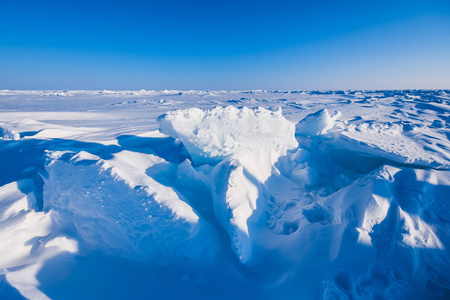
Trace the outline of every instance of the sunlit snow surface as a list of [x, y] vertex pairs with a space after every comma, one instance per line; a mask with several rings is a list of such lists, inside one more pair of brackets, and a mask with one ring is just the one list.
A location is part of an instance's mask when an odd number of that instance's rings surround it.
[[3, 91], [0, 96], [0, 299], [253, 299], [450, 299], [450, 91], [348, 91], [344, 92], [226, 91]]

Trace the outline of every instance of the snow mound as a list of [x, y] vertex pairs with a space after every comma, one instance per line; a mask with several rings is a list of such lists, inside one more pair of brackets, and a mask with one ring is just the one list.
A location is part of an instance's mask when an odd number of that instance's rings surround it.
[[294, 125], [283, 117], [281, 110], [274, 112], [261, 108], [251, 109], [244, 107], [240, 109], [232, 106], [218, 107], [211, 110], [203, 110], [196, 108], [191, 108], [169, 112], [159, 118], [161, 131], [178, 139], [185, 145], [194, 162], [201, 163], [217, 162], [230, 155], [263, 150], [268, 151], [272, 150], [279, 156], [284, 155], [287, 149], [296, 147], [297, 143], [294, 137], [295, 130]]
[[[449, 246], [449, 239], [436, 233], [449, 232], [448, 202], [443, 195], [448, 193], [449, 171], [422, 170], [384, 166], [320, 202], [332, 227], [334, 237], [328, 254], [331, 260], [338, 261], [349, 255], [353, 257], [353, 265], [370, 263], [366, 272], [359, 274], [347, 264], [345, 268], [324, 281], [324, 299], [334, 299], [341, 295], [350, 295], [355, 299], [382, 295], [390, 299], [402, 299], [412, 297], [410, 284], [415, 285], [414, 289], [425, 294], [418, 294], [421, 298], [431, 299], [429, 293], [438, 295], [448, 288], [450, 283], [448, 279], [450, 275], [445, 251]], [[343, 274], [346, 278], [343, 283]]]
[[155, 155], [124, 151], [114, 154], [113, 158], [105, 160], [84, 151], [78, 153], [63, 151], [50, 152], [46, 168], [48, 176], [45, 181], [44, 195], [45, 201], [45, 209], [58, 212], [58, 222], [62, 224], [69, 222], [73, 224], [84, 241], [95, 247], [118, 254], [129, 259], [138, 261], [159, 258], [159, 256], [186, 257], [193, 260], [211, 257], [215, 254], [216, 248], [214, 240], [215, 235], [211, 233], [209, 224], [195, 213], [184, 197], [177, 194], [174, 190], [159, 183], [146, 174], [155, 165], [168, 163]]
[[325, 108], [314, 113], [308, 115], [303, 119], [296, 124], [296, 135], [310, 135], [312, 136], [325, 134], [334, 127], [336, 121], [341, 115], [340, 111], [332, 116], [329, 113]]
[[279, 172], [275, 166], [280, 157], [286, 155], [287, 150], [294, 149], [298, 146], [295, 136], [295, 125], [283, 117], [281, 110], [274, 112], [262, 108], [250, 109], [246, 107], [240, 108], [229, 107], [217, 107], [211, 110], [202, 110], [195, 108], [170, 112], [160, 117], [160, 124], [162, 132], [180, 140], [185, 146], [195, 163], [217, 163], [210, 172], [214, 213], [216, 218], [226, 231], [232, 242], [232, 247], [239, 260], [243, 263], [247, 263], [251, 261], [254, 255], [253, 250], [259, 242], [259, 237], [265, 225], [264, 215], [270, 194], [263, 186], [269, 178], [279, 176]]
[[4, 128], [0, 127], [0, 140], [19, 140], [20, 138], [20, 134], [10, 129], [6, 128]]

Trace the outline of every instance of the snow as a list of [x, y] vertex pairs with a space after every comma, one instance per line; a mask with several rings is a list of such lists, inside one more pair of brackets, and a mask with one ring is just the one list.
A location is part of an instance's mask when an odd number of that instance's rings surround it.
[[450, 92], [437, 90], [377, 91], [3, 91], [0, 95], [0, 296], [7, 299], [83, 299], [115, 298], [284, 299], [446, 299], [450, 297]]
[[230, 155], [240, 155], [247, 152], [259, 152], [263, 149], [268, 152], [274, 151], [275, 155], [274, 159], [286, 154], [286, 150], [297, 147], [297, 143], [293, 135], [295, 125], [283, 117], [281, 110], [274, 112], [261, 108], [250, 109], [246, 107], [239, 109], [232, 106], [218, 107], [211, 110], [204, 110], [193, 108], [169, 112], [159, 118], [161, 131], [180, 140], [189, 152], [194, 162], [205, 163], [212, 161], [219, 161]]
[[323, 109], [318, 111], [307, 116], [296, 124], [296, 134], [301, 135], [321, 135], [326, 133], [335, 126], [335, 122], [341, 115], [340, 111], [331, 117], [329, 113], [326, 109]]
[[1, 128], [0, 126], [0, 139], [7, 140], [16, 140], [20, 139], [20, 135], [12, 130], [7, 128]]
[[[209, 256], [216, 251], [214, 245], [214, 234], [199, 232], [210, 229], [204, 221], [200, 222], [199, 217], [187, 203], [185, 197], [179, 197], [175, 191], [146, 176], [145, 171], [158, 164], [165, 164], [164, 160], [151, 154], [146, 154], [123, 151], [114, 154], [111, 159], [105, 160], [83, 151], [78, 153], [56, 151], [49, 154], [49, 160], [46, 166], [47, 177], [44, 186], [44, 209], [56, 212], [55, 222], [64, 224], [70, 222], [84, 241], [94, 247], [118, 254], [132, 260], [148, 260], [156, 255], [170, 255], [188, 257], [194, 260]], [[190, 244], [201, 236], [202, 247], [196, 246], [192, 250]]]

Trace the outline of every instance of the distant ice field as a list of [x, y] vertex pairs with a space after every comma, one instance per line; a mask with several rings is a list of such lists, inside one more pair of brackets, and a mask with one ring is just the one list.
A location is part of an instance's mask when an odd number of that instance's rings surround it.
[[450, 90], [352, 91], [0, 91], [0, 299], [351, 299], [450, 299]]

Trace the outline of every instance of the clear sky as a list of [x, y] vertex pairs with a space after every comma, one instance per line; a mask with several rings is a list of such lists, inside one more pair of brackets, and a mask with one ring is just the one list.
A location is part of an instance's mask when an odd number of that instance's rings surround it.
[[450, 88], [450, 0], [388, 1], [381, 0], [317, 1], [244, 1], [182, 1], [168, 0], [146, 1], [104, 1], [92, 0], [70, 1], [0, 0], [0, 89], [311, 89], [377, 89]]

